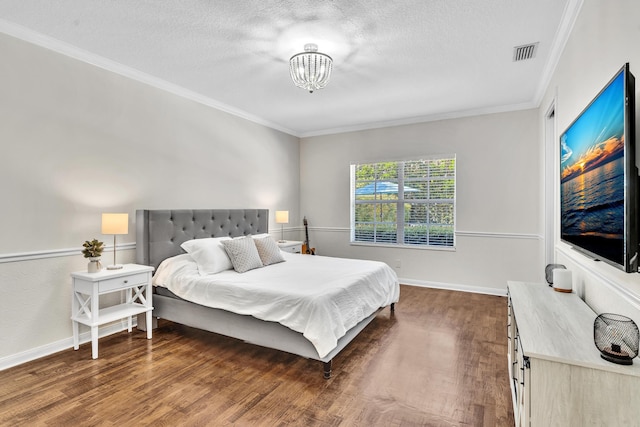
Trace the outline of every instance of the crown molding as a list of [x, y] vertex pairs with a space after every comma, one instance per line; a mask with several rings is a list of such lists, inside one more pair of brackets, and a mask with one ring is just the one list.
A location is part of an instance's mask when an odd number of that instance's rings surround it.
[[565, 47], [583, 4], [584, 0], [568, 0], [567, 4], [564, 11], [553, 41], [548, 59], [541, 75], [537, 89], [532, 102], [538, 107], [540, 106], [545, 93], [547, 90], [561, 57], [563, 51]]
[[17, 24], [4, 20], [0, 18], [0, 32], [35, 45], [48, 49], [63, 55], [92, 65], [153, 87], [213, 108], [238, 117], [275, 130], [297, 137], [300, 137], [295, 131], [215, 100], [183, 87], [166, 81], [120, 63], [92, 53], [60, 40], [42, 34]]
[[491, 114], [524, 110], [536, 108], [539, 106], [532, 102], [524, 102], [526, 103], [513, 104], [456, 111], [406, 118], [395, 120], [377, 122], [354, 125], [309, 132], [300, 133], [298, 138], [304, 138], [369, 130], [430, 122]]
[[482, 115], [538, 108], [551, 80], [574, 25], [584, 0], [568, 0], [551, 48], [550, 54], [541, 76], [532, 100], [524, 103], [448, 112], [400, 119], [358, 124], [307, 132], [299, 132], [233, 107], [180, 86], [84, 50], [62, 41], [39, 33], [25, 27], [0, 18], [0, 32], [75, 59], [140, 82], [246, 120], [298, 138], [303, 138], [369, 130], [475, 116]]

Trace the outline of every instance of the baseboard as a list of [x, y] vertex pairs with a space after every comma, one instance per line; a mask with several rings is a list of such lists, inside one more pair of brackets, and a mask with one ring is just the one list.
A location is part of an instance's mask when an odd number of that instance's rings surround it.
[[505, 289], [491, 288], [449, 283], [427, 281], [399, 278], [400, 283], [406, 285], [451, 290], [465, 292], [485, 294], [499, 296], [507, 296], [506, 285], [505, 283]]
[[[73, 348], [73, 337], [69, 337], [49, 344], [28, 350], [23, 352], [0, 358], [0, 371], [29, 362], [55, 353]], [[123, 320], [118, 322], [99, 328], [98, 336], [100, 338], [120, 332], [127, 329], [127, 321]], [[90, 343], [91, 339], [90, 330], [79, 335], [79, 344]], [[135, 315], [132, 320], [133, 326], [137, 325]]]

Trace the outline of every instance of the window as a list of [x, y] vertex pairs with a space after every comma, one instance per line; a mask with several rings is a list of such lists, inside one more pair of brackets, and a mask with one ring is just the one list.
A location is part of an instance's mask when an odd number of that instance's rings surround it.
[[455, 154], [444, 157], [351, 165], [351, 242], [389, 245], [440, 247], [453, 247], [455, 226], [455, 177], [456, 163]]

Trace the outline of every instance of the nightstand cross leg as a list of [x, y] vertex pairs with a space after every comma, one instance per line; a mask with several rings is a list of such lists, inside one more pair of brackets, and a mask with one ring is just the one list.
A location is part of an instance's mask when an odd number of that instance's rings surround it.
[[86, 296], [78, 292], [74, 292], [74, 296], [77, 302], [77, 307], [73, 314], [77, 317], [84, 315], [88, 317], [87, 318], [91, 319], [92, 314], [91, 309], [89, 305], [91, 302], [91, 296], [88, 295]]
[[135, 292], [135, 294], [134, 294], [131, 302], [139, 301], [140, 304], [145, 305], [146, 305], [146, 299], [144, 295], [144, 292], [146, 288], [146, 285], [142, 286], [133, 288]]

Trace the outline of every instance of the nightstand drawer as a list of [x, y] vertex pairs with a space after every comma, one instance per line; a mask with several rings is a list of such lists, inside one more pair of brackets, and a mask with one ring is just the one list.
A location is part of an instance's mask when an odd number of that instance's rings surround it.
[[294, 253], [301, 253], [302, 246], [303, 242], [299, 241], [278, 241], [278, 245], [281, 250], [285, 252]]
[[291, 253], [295, 253], [300, 254], [301, 252], [301, 244], [296, 244], [298, 245], [295, 245], [280, 247], [281, 250], [287, 252]]
[[132, 275], [110, 279], [100, 281], [99, 286], [99, 293], [105, 293], [124, 288], [129, 288], [135, 285], [142, 284], [146, 284], [148, 279], [148, 273], [138, 273]]

